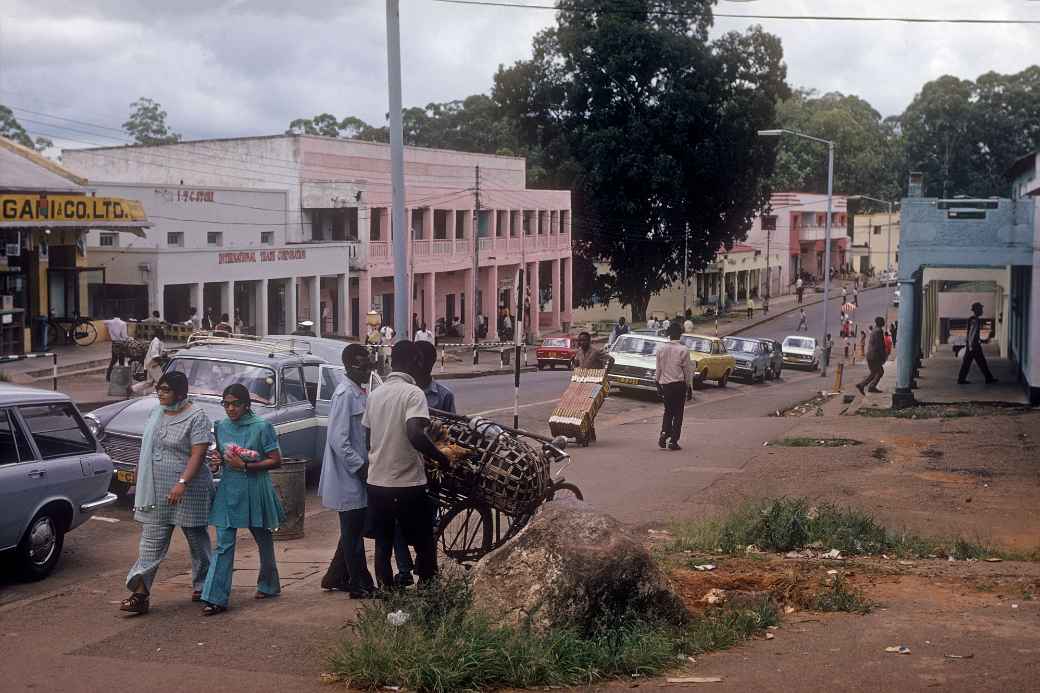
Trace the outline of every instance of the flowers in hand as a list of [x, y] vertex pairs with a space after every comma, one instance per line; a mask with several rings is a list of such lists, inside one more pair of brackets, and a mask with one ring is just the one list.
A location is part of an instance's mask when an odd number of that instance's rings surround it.
[[244, 461], [248, 462], [257, 461], [260, 459], [260, 454], [254, 450], [245, 448], [233, 443], [231, 443], [225, 446], [225, 455], [235, 455]]

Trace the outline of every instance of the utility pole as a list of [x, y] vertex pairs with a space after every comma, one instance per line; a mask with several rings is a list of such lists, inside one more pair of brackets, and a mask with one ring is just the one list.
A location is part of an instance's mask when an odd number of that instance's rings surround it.
[[822, 309], [823, 316], [821, 341], [824, 351], [821, 369], [821, 377], [825, 377], [827, 368], [829, 364], [829, 354], [827, 342], [828, 328], [828, 312], [830, 293], [831, 245], [833, 190], [834, 142], [828, 142], [828, 168], [827, 191], [827, 214], [825, 230], [825, 255], [823, 304]]
[[891, 254], [891, 236], [892, 224], [893, 202], [889, 200], [888, 205], [887, 240], [886, 261], [886, 271], [890, 271], [892, 269]]
[[685, 318], [688, 307], [688, 302], [687, 298], [689, 285], [688, 274], [688, 245], [689, 225], [688, 221], [685, 226], [684, 243], [684, 282], [683, 305], [683, 316]]
[[770, 250], [771, 246], [771, 233], [772, 229], [768, 227], [767, 232], [766, 265], [766, 284], [764, 300], [764, 311], [768, 314], [768, 305], [771, 294], [771, 266], [770, 262], [771, 258]]
[[[403, 154], [403, 143], [399, 0], [386, 0], [390, 138], [392, 170], [392, 219], [394, 274], [394, 332], [398, 340], [409, 334], [408, 300], [411, 292], [410, 281], [407, 270], [407, 250], [409, 242], [409, 231], [405, 219], [405, 196]], [[362, 310], [367, 312], [368, 307], [363, 306]]]
[[480, 194], [480, 168], [478, 164], [475, 168], [475, 208], [472, 227], [473, 245], [473, 262], [472, 271], [473, 275], [472, 314], [472, 327], [474, 338], [474, 364], [478, 360], [476, 344], [478, 339], [478, 331], [477, 316], [480, 312], [478, 303], [479, 281], [479, 234], [481, 203]]

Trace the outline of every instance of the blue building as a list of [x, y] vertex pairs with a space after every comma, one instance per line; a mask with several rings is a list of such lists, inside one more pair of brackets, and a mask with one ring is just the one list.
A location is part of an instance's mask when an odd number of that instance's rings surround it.
[[1009, 360], [1032, 405], [1040, 404], [1040, 203], [1040, 152], [1017, 161], [1008, 174], [1012, 181], [1012, 198], [964, 199], [905, 198], [901, 210], [901, 236], [899, 245], [900, 327], [897, 348], [897, 377], [893, 407], [912, 405], [915, 367], [949, 339], [951, 326], [971, 313], [966, 308], [976, 300], [984, 304], [983, 318], [991, 321], [995, 341], [1000, 345], [1000, 356]]

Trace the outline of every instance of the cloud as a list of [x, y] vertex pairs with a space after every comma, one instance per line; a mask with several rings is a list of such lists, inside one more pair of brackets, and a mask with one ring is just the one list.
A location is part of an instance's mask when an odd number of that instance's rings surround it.
[[[381, 0], [285, 3], [281, 0], [184, 0], [174, 3], [151, 0], [9, 0], [0, 27], [0, 103], [115, 128], [126, 119], [129, 103], [143, 95], [159, 101], [168, 112], [170, 126], [187, 137], [223, 137], [282, 132], [292, 119], [327, 112], [382, 123], [387, 109], [385, 9]], [[1039, 27], [920, 25], [884, 23], [825, 23], [755, 20], [782, 38], [791, 85], [861, 95], [886, 116], [901, 112], [925, 82], [947, 73], [971, 79], [987, 71], [1016, 72], [1029, 65]], [[497, 66], [528, 57], [534, 33], [554, 22], [554, 12], [450, 5], [423, 0], [400, 0], [404, 103], [409, 106], [449, 100], [489, 90]], [[1040, 3], [994, 0], [981, 7], [971, 0], [878, 1], [865, 6], [837, 2], [761, 0], [751, 3], [721, 2], [717, 12], [794, 14], [798, 13], [1040, 18]], [[119, 133], [17, 112], [29, 130], [73, 146], [118, 143]], [[714, 34], [746, 28], [751, 20], [718, 18]]]

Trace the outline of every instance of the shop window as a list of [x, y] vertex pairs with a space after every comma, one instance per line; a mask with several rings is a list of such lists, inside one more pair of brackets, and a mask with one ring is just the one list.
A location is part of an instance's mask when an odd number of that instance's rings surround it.
[[207, 232], [207, 245], [213, 247], [219, 247], [223, 245], [222, 240], [223, 232]]
[[776, 229], [777, 217], [774, 215], [766, 215], [761, 218], [761, 226], [762, 230], [771, 231], [775, 231]]
[[99, 246], [110, 248], [118, 247], [118, 233], [100, 233], [99, 238]]
[[167, 232], [167, 245], [173, 247], [184, 247], [184, 237], [183, 232]]
[[274, 231], [266, 231], [260, 233], [261, 241], [261, 245], [274, 245]]
[[873, 235], [880, 235], [881, 233], [881, 229], [882, 229], [881, 225], [874, 225], [873, 228]]

